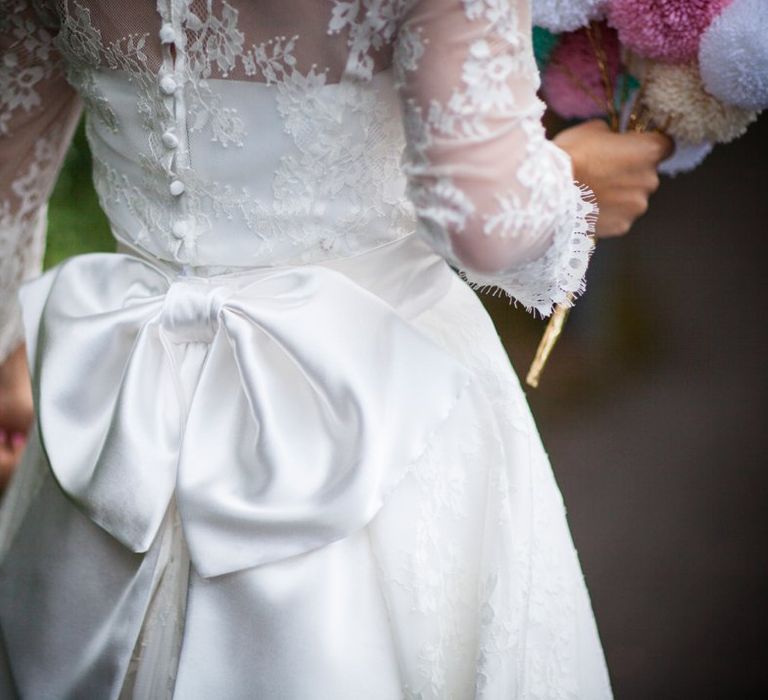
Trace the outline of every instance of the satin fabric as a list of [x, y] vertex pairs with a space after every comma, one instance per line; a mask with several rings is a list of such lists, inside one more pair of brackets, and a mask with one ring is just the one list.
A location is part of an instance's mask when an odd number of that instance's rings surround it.
[[[388, 302], [411, 298], [390, 262], [380, 260], [415, 241], [393, 243], [335, 266], [347, 271], [318, 265], [265, 268], [211, 277], [172, 273], [148, 261], [121, 254], [96, 254], [73, 257], [23, 290], [27, 327], [40, 327], [33, 377], [41, 440], [58, 483], [86, 515], [133, 552], [146, 552], [155, 538], [174, 493], [196, 573], [209, 577], [290, 557], [339, 540], [368, 523], [405, 470], [419, 456], [470, 377], [459, 363], [408, 324]], [[188, 343], [207, 343], [207, 355], [188, 399], [179, 384], [178, 357]], [[418, 283], [438, 296], [448, 267], [436, 261]], [[388, 279], [377, 279], [377, 295], [365, 289], [366, 264], [393, 270]]]

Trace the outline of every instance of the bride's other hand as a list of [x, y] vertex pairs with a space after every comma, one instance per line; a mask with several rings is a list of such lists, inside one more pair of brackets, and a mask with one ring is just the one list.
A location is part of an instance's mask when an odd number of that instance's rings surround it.
[[626, 234], [635, 220], [647, 211], [649, 196], [660, 186], [657, 171], [658, 164], [672, 153], [673, 143], [670, 138], [657, 132], [641, 133], [613, 133], [604, 121], [596, 119], [565, 129], [554, 138], [554, 142], [570, 155], [573, 165], [574, 179], [589, 186], [595, 194], [600, 211], [595, 233], [599, 237], [610, 237]]
[[26, 357], [25, 345], [21, 344], [0, 366], [0, 493], [4, 489], [20, 458], [26, 443], [28, 431], [33, 417], [33, 406], [30, 380]]

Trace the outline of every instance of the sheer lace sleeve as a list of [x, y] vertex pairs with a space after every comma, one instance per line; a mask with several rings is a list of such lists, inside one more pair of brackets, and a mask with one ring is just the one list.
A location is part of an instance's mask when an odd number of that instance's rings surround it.
[[0, 0], [0, 362], [16, 347], [23, 336], [16, 292], [24, 280], [37, 274], [41, 264], [46, 223], [45, 204], [81, 109], [78, 99], [64, 79], [58, 55], [53, 44], [54, 31], [48, 27], [42, 11], [25, 0]]
[[404, 110], [408, 145], [405, 162], [411, 196], [419, 216], [419, 227], [436, 249], [461, 271], [473, 286], [499, 288], [531, 310], [547, 315], [555, 304], [583, 291], [585, 270], [592, 247], [590, 235], [598, 211], [590, 190], [573, 182], [571, 164], [567, 155], [545, 138], [541, 119], [545, 106], [536, 96], [539, 78], [532, 52], [529, 2], [522, 0], [414, 0], [405, 14], [396, 38], [395, 67]]

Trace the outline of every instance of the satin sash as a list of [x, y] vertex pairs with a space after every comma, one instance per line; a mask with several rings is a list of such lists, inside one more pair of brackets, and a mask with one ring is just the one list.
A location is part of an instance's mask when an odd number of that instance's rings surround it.
[[[470, 372], [406, 320], [440, 299], [453, 272], [412, 237], [361, 255], [324, 264], [262, 268], [209, 277], [189, 274], [127, 254], [89, 254], [70, 259], [24, 287], [21, 293], [33, 369], [33, 384], [41, 441], [58, 484], [84, 514], [133, 552], [146, 552], [154, 542], [171, 498], [175, 494], [192, 563], [200, 576], [211, 577], [301, 554], [347, 536], [371, 520], [389, 492], [424, 449], [468, 382]], [[200, 344], [208, 347], [192, 384], [179, 371], [180, 360]]]

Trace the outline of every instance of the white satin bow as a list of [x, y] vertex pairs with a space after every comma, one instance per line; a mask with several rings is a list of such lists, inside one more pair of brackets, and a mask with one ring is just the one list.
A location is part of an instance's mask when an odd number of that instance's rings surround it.
[[[68, 260], [22, 290], [26, 317], [38, 330], [33, 378], [42, 443], [59, 484], [85, 514], [134, 552], [145, 552], [153, 543], [170, 500], [175, 494], [193, 564], [200, 575], [210, 577], [296, 555], [338, 540], [371, 521], [387, 494], [424, 449], [470, 379], [465, 368], [401, 317], [390, 305], [341, 272], [318, 265], [253, 270], [246, 274], [204, 278], [174, 278], [143, 259], [123, 254], [91, 254]], [[208, 349], [195, 383], [185, 393], [177, 364], [189, 343], [207, 343]]]

